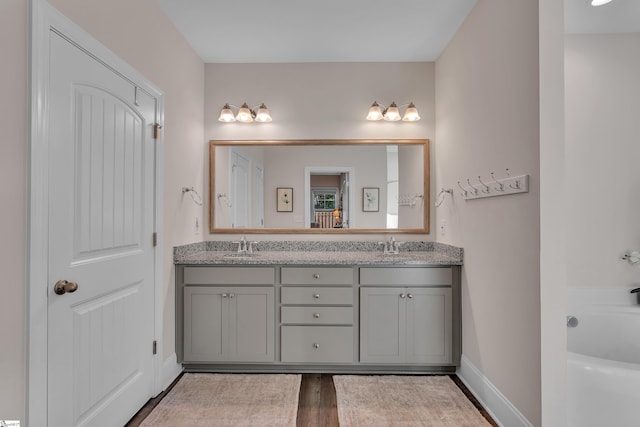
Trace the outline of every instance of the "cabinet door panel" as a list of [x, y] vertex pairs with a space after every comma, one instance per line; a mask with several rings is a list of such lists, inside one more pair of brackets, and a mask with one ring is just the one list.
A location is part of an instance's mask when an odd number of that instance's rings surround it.
[[227, 338], [227, 332], [228, 305], [220, 288], [184, 287], [184, 360], [188, 362], [213, 361], [220, 361], [227, 358], [225, 350]]
[[240, 362], [273, 362], [275, 357], [274, 346], [275, 333], [274, 328], [275, 324], [274, 309], [274, 288], [231, 288], [229, 299], [230, 307], [229, 360]]
[[400, 363], [404, 361], [405, 355], [405, 312], [406, 308], [405, 299], [400, 298], [401, 290], [388, 288], [363, 288], [360, 291], [360, 361], [364, 363]]
[[452, 363], [452, 333], [451, 288], [429, 289], [409, 288], [407, 294], [413, 298], [407, 297], [407, 363]]

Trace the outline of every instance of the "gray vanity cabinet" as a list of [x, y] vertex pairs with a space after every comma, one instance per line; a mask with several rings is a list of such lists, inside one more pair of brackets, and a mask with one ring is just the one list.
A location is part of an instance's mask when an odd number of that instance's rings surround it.
[[176, 270], [176, 334], [178, 359], [188, 371], [217, 370], [234, 372], [255, 371], [300, 371], [309, 370], [339, 372], [453, 372], [460, 361], [461, 335], [460, 312], [460, 266], [366, 265], [308, 265], [179, 265]]
[[453, 360], [453, 312], [451, 268], [362, 268], [360, 279], [361, 284], [360, 291], [360, 362], [380, 364], [451, 364]]
[[264, 284], [274, 281], [273, 268], [255, 269], [186, 267], [185, 280], [190, 285], [184, 286], [183, 305], [184, 311], [183, 340], [183, 358], [185, 362], [275, 362], [275, 313], [274, 286], [220, 286], [220, 282], [230, 284], [243, 283]]

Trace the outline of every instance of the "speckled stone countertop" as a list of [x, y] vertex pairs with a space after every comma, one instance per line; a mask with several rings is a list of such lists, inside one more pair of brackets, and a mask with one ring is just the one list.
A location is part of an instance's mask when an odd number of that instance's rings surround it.
[[254, 253], [247, 255], [236, 253], [237, 245], [230, 242], [209, 241], [174, 247], [174, 263], [182, 265], [463, 265], [463, 249], [435, 242], [406, 242], [400, 248], [400, 254], [384, 254], [380, 245], [376, 242], [261, 241], [254, 245]]

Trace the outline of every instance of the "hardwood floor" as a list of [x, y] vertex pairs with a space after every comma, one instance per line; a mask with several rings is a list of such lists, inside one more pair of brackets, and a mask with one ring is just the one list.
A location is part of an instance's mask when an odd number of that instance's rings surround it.
[[315, 426], [322, 427], [335, 427], [339, 426], [337, 410], [336, 395], [335, 387], [333, 381], [332, 376], [328, 374], [304, 374], [302, 378], [299, 401], [297, 419], [297, 427]]
[[[297, 418], [297, 427], [339, 427], [335, 388], [331, 374], [303, 374], [300, 390]], [[125, 427], [138, 427], [153, 409], [180, 379], [179, 376], [167, 389], [157, 397], [152, 399], [127, 423]], [[456, 375], [449, 375], [454, 382], [481, 413], [491, 426], [499, 427], [491, 417], [459, 379]]]

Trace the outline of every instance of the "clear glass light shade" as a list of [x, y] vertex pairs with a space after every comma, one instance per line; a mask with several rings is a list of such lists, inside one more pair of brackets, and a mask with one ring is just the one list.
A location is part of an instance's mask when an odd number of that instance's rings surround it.
[[218, 120], [221, 122], [234, 122], [235, 120], [234, 114], [229, 105], [225, 103], [225, 105], [221, 111]]
[[410, 103], [402, 119], [404, 121], [416, 121], [420, 120], [420, 117], [416, 108], [414, 104]]
[[250, 123], [254, 121], [253, 116], [251, 111], [249, 107], [246, 103], [244, 103], [239, 110], [237, 115], [236, 116], [236, 120], [237, 120], [244, 123]]
[[591, 5], [594, 6], [599, 6], [604, 5], [611, 2], [613, 0], [591, 0]]
[[384, 120], [391, 121], [397, 121], [401, 120], [401, 116], [398, 108], [394, 101], [391, 104], [384, 114]]
[[259, 107], [256, 114], [255, 121], [264, 123], [273, 121], [268, 110], [265, 104], [263, 102]]
[[374, 102], [370, 108], [367, 116], [366, 119], [372, 121], [382, 120], [383, 118], [383, 113], [381, 108], [378, 104], [377, 102]]

